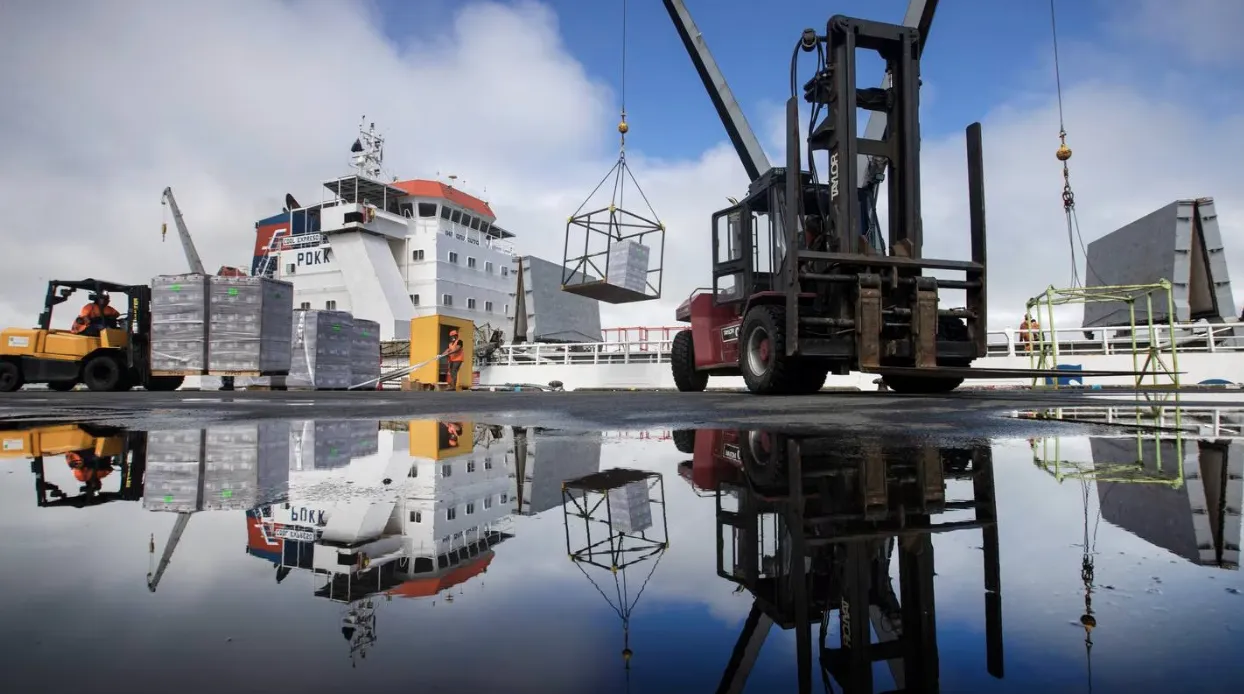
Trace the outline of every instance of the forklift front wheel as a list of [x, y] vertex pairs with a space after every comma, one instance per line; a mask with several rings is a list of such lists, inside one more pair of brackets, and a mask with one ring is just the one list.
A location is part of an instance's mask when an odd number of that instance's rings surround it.
[[24, 383], [23, 375], [18, 364], [12, 361], [0, 361], [0, 392], [14, 392], [20, 389]]
[[792, 360], [786, 355], [785, 310], [781, 307], [769, 305], [758, 305], [748, 311], [742, 325], [741, 336], [742, 349], [739, 358], [740, 371], [749, 390], [758, 394], [786, 394], [795, 390], [795, 383], [798, 377], [798, 370]]
[[709, 377], [706, 372], [696, 370], [693, 335], [691, 330], [683, 330], [675, 334], [671, 348], [671, 367], [673, 379], [677, 388], [681, 392], [700, 392], [705, 390]]
[[110, 356], [101, 354], [89, 359], [83, 367], [82, 380], [90, 391], [109, 392], [117, 390], [123, 378], [123, 374], [121, 366], [117, 360]]

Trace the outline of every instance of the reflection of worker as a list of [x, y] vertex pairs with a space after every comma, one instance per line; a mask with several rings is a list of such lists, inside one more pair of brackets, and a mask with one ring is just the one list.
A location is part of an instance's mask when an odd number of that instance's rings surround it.
[[75, 319], [71, 328], [71, 333], [87, 335], [99, 335], [101, 330], [107, 327], [109, 323], [119, 317], [119, 312], [110, 306], [110, 299], [107, 293], [91, 294], [91, 302], [85, 305], [81, 310], [79, 316]]
[[457, 330], [456, 329], [449, 332], [449, 346], [447, 351], [449, 372], [448, 379], [448, 383], [457, 390], [458, 386], [458, 375], [465, 357], [465, 352]]
[[461, 425], [454, 423], [446, 422], [444, 425], [447, 431], [447, 448], [455, 448], [459, 446], [459, 440], [461, 433]]
[[109, 456], [102, 458], [87, 450], [80, 452], [70, 452], [65, 454], [66, 462], [72, 470], [75, 478], [84, 485], [80, 491], [87, 492], [95, 492], [102, 488], [102, 480], [112, 472], [112, 460]]

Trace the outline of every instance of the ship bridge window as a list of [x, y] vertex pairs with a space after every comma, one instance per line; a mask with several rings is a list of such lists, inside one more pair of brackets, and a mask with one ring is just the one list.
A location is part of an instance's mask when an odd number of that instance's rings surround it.
[[481, 224], [482, 220], [476, 217], [472, 217], [471, 224], [471, 229], [475, 230], [479, 230], [481, 228]]
[[425, 218], [435, 217], [437, 214], [437, 203], [428, 203], [422, 202], [418, 204], [418, 217]]
[[440, 217], [447, 220], [451, 220], [451, 208], [442, 205], [440, 209]]
[[461, 223], [461, 212], [455, 210], [451, 212], [451, 216], [450, 218], [453, 223]]
[[[392, 214], [402, 214], [401, 207], [396, 199], [387, 199], [385, 202], [385, 210]], [[409, 204], [405, 207], [409, 210]]]
[[413, 203], [401, 203], [398, 207], [400, 212], [398, 212], [401, 216], [409, 218], [414, 216], [414, 207]]
[[490, 231], [491, 227], [490, 223], [486, 221], [481, 221], [481, 231], [486, 234]]

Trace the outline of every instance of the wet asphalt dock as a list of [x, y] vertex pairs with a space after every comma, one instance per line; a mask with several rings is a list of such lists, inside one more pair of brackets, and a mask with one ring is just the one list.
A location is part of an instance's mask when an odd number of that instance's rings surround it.
[[1049, 391], [964, 391], [938, 396], [914, 396], [875, 392], [829, 392], [797, 397], [764, 397], [735, 392], [676, 393], [670, 392], [463, 392], [459, 393], [202, 391], [113, 393], [26, 391], [0, 396], [0, 422], [96, 422], [143, 428], [245, 420], [332, 417], [390, 419], [483, 416], [496, 423], [580, 430], [635, 429], [650, 427], [762, 427], [773, 430], [844, 430], [882, 435], [980, 437], [1023, 434], [1041, 426], [1029, 420], [1016, 420], [1015, 413], [1097, 405], [1161, 404], [1182, 406], [1244, 404], [1244, 395], [1221, 393], [1161, 393]]

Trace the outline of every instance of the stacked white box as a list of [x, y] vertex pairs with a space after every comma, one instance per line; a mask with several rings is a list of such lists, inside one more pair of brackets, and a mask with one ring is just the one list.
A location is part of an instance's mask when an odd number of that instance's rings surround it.
[[207, 334], [209, 310], [208, 276], [199, 274], [156, 276], [152, 281], [151, 307], [151, 369], [156, 372], [201, 373], [207, 368]]
[[289, 449], [289, 423], [277, 421], [266, 421], [253, 424], [219, 426], [206, 429], [152, 432], [148, 434], [147, 466], [143, 506], [148, 510], [186, 512], [206, 510], [245, 510], [283, 499], [287, 494]]
[[648, 484], [647, 480], [639, 480], [608, 491], [608, 506], [614, 532], [639, 533], [653, 526]]
[[635, 292], [646, 293], [650, 248], [634, 240], [616, 240], [611, 243], [608, 255], [606, 280], [608, 284], [620, 287]]
[[355, 428], [350, 420], [306, 420], [294, 422], [290, 429], [289, 469], [293, 470], [334, 469], [348, 465], [352, 458]]
[[350, 420], [351, 433], [351, 458], [359, 458], [377, 454], [379, 450], [379, 420]]
[[355, 318], [351, 354], [351, 375], [352, 385], [359, 385], [379, 378], [381, 374], [380, 344], [379, 323], [363, 319]]
[[201, 485], [202, 462], [205, 450], [205, 438], [203, 430], [197, 429], [172, 431], [150, 431], [147, 437], [147, 464], [145, 472], [143, 505], [144, 509], [156, 511], [191, 512], [202, 510]]
[[265, 421], [257, 423], [212, 427], [207, 430], [204, 494], [204, 508], [210, 510], [246, 510], [270, 503], [286, 496], [288, 487], [289, 425], [287, 421]]
[[209, 341], [208, 370], [215, 372], [284, 375], [290, 369], [293, 320], [293, 288], [291, 283], [262, 277], [230, 277], [212, 276], [210, 280], [208, 337]]
[[326, 389], [345, 389], [352, 385], [351, 365], [354, 334], [354, 320], [350, 313], [342, 311], [312, 310], [299, 309], [293, 312], [292, 327], [292, 353], [288, 376], [284, 379], [286, 386]]

